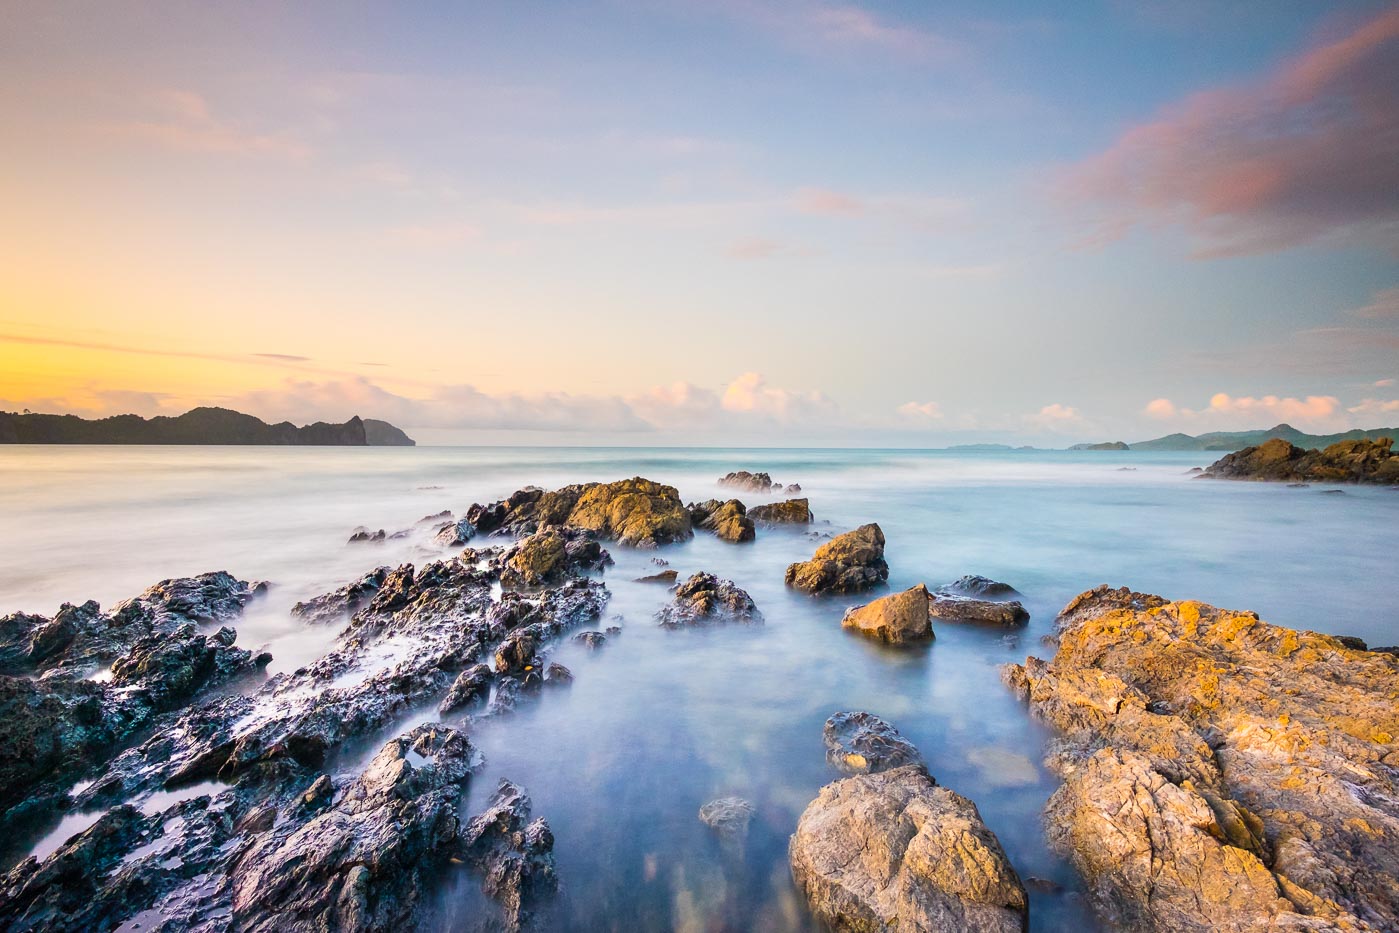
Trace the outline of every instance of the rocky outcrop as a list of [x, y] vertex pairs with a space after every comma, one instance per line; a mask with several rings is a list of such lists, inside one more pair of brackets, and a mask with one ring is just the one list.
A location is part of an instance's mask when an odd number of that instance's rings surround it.
[[979, 575], [965, 575], [957, 580], [937, 588], [936, 593], [946, 595], [967, 597], [975, 599], [996, 601], [1013, 600], [1021, 595], [1015, 588], [1008, 584]]
[[440, 715], [446, 716], [463, 708], [482, 701], [488, 696], [493, 680], [492, 672], [487, 664], [477, 663], [461, 672], [453, 682], [446, 696], [440, 703], [438, 709]]
[[844, 533], [821, 545], [809, 561], [791, 564], [787, 569], [785, 577], [787, 585], [812, 594], [831, 593], [835, 594], [852, 593], [869, 589], [888, 580], [889, 570], [884, 558], [885, 538], [878, 524], [867, 524], [850, 532]]
[[678, 576], [678, 571], [671, 569], [667, 569], [654, 574], [648, 575], [636, 579], [632, 582], [670, 585], [676, 583]]
[[448, 548], [463, 547], [471, 540], [475, 533], [475, 528], [466, 518], [444, 521], [435, 527], [433, 540], [438, 544]]
[[770, 475], [765, 472], [754, 473], [745, 470], [731, 472], [722, 477], [717, 481], [718, 485], [734, 488], [747, 492], [766, 493], [781, 488], [781, 484], [774, 484]]
[[1097, 905], [1126, 928], [1161, 931], [1374, 930], [1399, 928], [1399, 721], [1399, 658], [1351, 648], [1338, 638], [1272, 626], [1249, 614], [1102, 586], [1074, 599], [1059, 617], [1058, 651], [1050, 663], [1034, 658], [1006, 669], [1005, 677], [1039, 715], [1064, 733], [1048, 762], [1064, 780], [1045, 811], [1052, 842], [1077, 865]]
[[757, 523], [768, 524], [810, 524], [814, 519], [809, 507], [809, 500], [805, 498], [791, 498], [783, 501], [754, 507], [748, 510], [748, 517]]
[[291, 615], [308, 623], [318, 625], [345, 621], [351, 615], [370, 602], [387, 578], [391, 568], [384, 566], [371, 571], [360, 578], [333, 591], [306, 601], [297, 602], [291, 609]]
[[535, 587], [559, 582], [567, 575], [582, 571], [598, 569], [612, 563], [612, 558], [591, 535], [572, 528], [561, 527], [547, 527], [524, 538], [506, 551], [502, 559], [501, 580], [503, 585], [514, 587]]
[[847, 774], [873, 773], [911, 764], [923, 764], [922, 754], [889, 723], [867, 712], [859, 711], [837, 712], [828, 719], [823, 730], [827, 761], [834, 767]]
[[793, 877], [817, 919], [834, 931], [971, 931], [975, 933], [1023, 933], [1027, 925], [1027, 894], [994, 834], [987, 828], [972, 802], [937, 784], [921, 765], [905, 766], [843, 779], [826, 786], [803, 813], [788, 848]]
[[1399, 484], [1399, 454], [1392, 450], [1392, 438], [1344, 440], [1322, 449], [1305, 450], [1281, 438], [1275, 438], [1255, 447], [1251, 447], [1226, 455], [1206, 469], [1198, 478], [1214, 478], [1294, 482], [1323, 482], [1379, 484]]
[[529, 534], [552, 525], [565, 525], [591, 533], [595, 537], [637, 547], [653, 547], [690, 538], [692, 534], [690, 515], [675, 489], [640, 477], [609, 483], [593, 483], [569, 486], [551, 491], [530, 487], [518, 491], [507, 499], [487, 505], [475, 504], [467, 511], [465, 520], [480, 533]]
[[928, 640], [934, 637], [929, 610], [929, 593], [925, 585], [919, 584], [907, 590], [878, 599], [870, 603], [848, 609], [842, 621], [842, 626], [889, 643], [896, 644]]
[[463, 830], [461, 847], [466, 859], [478, 868], [483, 876], [483, 890], [504, 908], [507, 929], [519, 930], [529, 921], [532, 904], [558, 889], [552, 852], [554, 839], [547, 821], [542, 818], [530, 820], [530, 799], [519, 786], [502, 779], [486, 810], [472, 818]]
[[736, 543], [755, 540], [755, 528], [753, 520], [748, 517], [746, 508], [742, 502], [736, 499], [727, 500], [723, 502], [711, 499], [701, 503], [693, 503], [688, 506], [692, 523], [697, 528], [713, 532], [720, 539]]
[[750, 624], [762, 622], [762, 616], [749, 594], [729, 580], [720, 579], [709, 573], [701, 572], [695, 574], [676, 588], [672, 602], [657, 613], [657, 617], [663, 627], [672, 628], [728, 622], [736, 622]]
[[1029, 620], [1029, 614], [1020, 602], [1014, 600], [1004, 601], [995, 601], [948, 594], [939, 592], [931, 595], [928, 610], [933, 617], [947, 621], [1010, 627], [1026, 625]]

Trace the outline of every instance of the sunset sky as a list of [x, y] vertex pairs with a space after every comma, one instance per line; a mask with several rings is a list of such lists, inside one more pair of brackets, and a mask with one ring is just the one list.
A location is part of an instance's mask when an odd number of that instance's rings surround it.
[[1049, 445], [1290, 424], [1317, 432], [1399, 424], [1399, 5], [1318, 2], [814, 3], [755, 0], [621, 0], [593, 3], [0, 3], [0, 410], [159, 414], [215, 403], [278, 421], [386, 417], [426, 442], [872, 444], [923, 446], [990, 440]]

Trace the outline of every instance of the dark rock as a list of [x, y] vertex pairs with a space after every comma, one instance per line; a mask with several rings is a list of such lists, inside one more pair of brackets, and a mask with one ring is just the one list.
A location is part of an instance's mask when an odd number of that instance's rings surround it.
[[658, 573], [637, 578], [632, 582], [645, 583], [660, 583], [669, 585], [675, 583], [678, 577], [678, 572], [672, 569], [662, 571]]
[[726, 622], [761, 623], [762, 616], [749, 594], [729, 580], [722, 580], [709, 573], [700, 572], [695, 574], [676, 588], [672, 603], [662, 608], [656, 615], [663, 626], [670, 628]]
[[376, 531], [372, 531], [362, 528], [356, 530], [350, 537], [347, 543], [381, 543], [387, 540], [388, 534], [383, 528]]
[[570, 684], [574, 681], [574, 676], [569, 668], [557, 662], [553, 662], [548, 665], [546, 672], [547, 676], [545, 683], [549, 685], [560, 686], [565, 686]]
[[1210, 466], [1202, 475], [1217, 478], [1294, 482], [1316, 482], [1394, 484], [1399, 483], [1399, 454], [1392, 450], [1392, 438], [1344, 440], [1320, 450], [1304, 450], [1281, 438], [1273, 438], [1260, 445], [1228, 454]]
[[755, 473], [747, 471], [737, 471], [728, 473], [717, 481], [719, 485], [738, 489], [742, 491], [761, 493], [767, 493], [773, 490], [774, 484], [769, 474], [765, 472]]
[[438, 707], [439, 714], [445, 716], [457, 710], [483, 700], [489, 693], [493, 678], [490, 668], [485, 663], [477, 663], [463, 671], [456, 678], [447, 694]]
[[810, 524], [814, 519], [809, 507], [809, 500], [805, 498], [791, 498], [781, 502], [756, 506], [748, 510], [748, 516], [755, 522], [769, 524]]
[[933, 594], [929, 602], [929, 612], [933, 617], [948, 621], [1007, 626], [1018, 626], [1028, 624], [1029, 614], [1018, 601], [991, 601], [938, 593]]
[[1016, 589], [1008, 584], [995, 581], [981, 575], [966, 575], [953, 582], [938, 588], [936, 592], [941, 594], [968, 597], [983, 600], [1013, 600], [1021, 595]]
[[604, 633], [597, 631], [586, 631], [578, 634], [573, 637], [574, 641], [582, 645], [590, 650], [595, 650], [601, 647], [605, 642], [607, 637]]
[[832, 593], [837, 594], [857, 592], [871, 588], [887, 581], [889, 572], [884, 556], [885, 538], [878, 524], [868, 524], [834, 538], [819, 547], [810, 561], [792, 564], [787, 569], [785, 578], [788, 585], [812, 594]]
[[475, 526], [465, 518], [454, 521], [447, 521], [436, 528], [434, 535], [434, 540], [437, 544], [450, 548], [463, 547], [471, 540], [476, 531]]
[[848, 711], [835, 713], [824, 725], [823, 735], [828, 763], [845, 773], [872, 773], [909, 764], [923, 764], [923, 759], [917, 748], [887, 722], [867, 712], [859, 711]]
[[548, 822], [541, 818], [530, 821], [530, 799], [519, 786], [502, 779], [486, 810], [470, 819], [461, 833], [461, 850], [468, 861], [484, 874], [483, 891], [502, 906], [508, 930], [518, 930], [528, 923], [533, 905], [556, 891], [558, 885], [552, 852], [554, 841]]
[[370, 602], [383, 584], [390, 571], [389, 567], [379, 567], [353, 582], [334, 591], [294, 605], [290, 611], [293, 616], [311, 624], [324, 624], [342, 621]]

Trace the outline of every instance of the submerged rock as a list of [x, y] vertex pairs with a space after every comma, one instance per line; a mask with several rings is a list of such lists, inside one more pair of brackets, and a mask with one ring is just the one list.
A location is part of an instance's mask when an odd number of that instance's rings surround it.
[[872, 773], [910, 764], [923, 764], [923, 759], [918, 749], [887, 722], [867, 712], [859, 711], [837, 712], [828, 719], [823, 730], [827, 761], [839, 770], [846, 773]]
[[663, 607], [656, 615], [664, 627], [672, 628], [723, 622], [760, 623], [763, 618], [749, 594], [729, 580], [720, 579], [709, 573], [700, 572], [695, 574], [676, 588], [672, 604]]
[[730, 796], [716, 799], [705, 804], [700, 808], [698, 816], [701, 821], [713, 830], [723, 844], [741, 849], [747, 836], [750, 823], [756, 811], [750, 802], [740, 797]]
[[1363, 930], [1399, 928], [1399, 779], [1399, 707], [1395, 703], [1399, 658], [1348, 648], [1340, 638], [1270, 626], [1255, 615], [1101, 586], [1074, 599], [1059, 617], [1059, 649], [1051, 663], [1034, 658], [1005, 669], [1005, 678], [1041, 716], [1065, 734], [1049, 763], [1065, 781], [1045, 809], [1052, 843], [1076, 864], [1098, 906], [1128, 928], [1159, 931], [1287, 929]]
[[1027, 894], [998, 841], [970, 800], [936, 784], [920, 764], [846, 778], [825, 786], [802, 815], [788, 848], [792, 875], [817, 919], [835, 931], [893, 930], [938, 933], [955, 930], [976, 933], [1023, 933], [1027, 925]]
[[870, 603], [848, 609], [842, 621], [842, 626], [893, 644], [932, 639], [933, 633], [929, 611], [929, 594], [925, 585], [920, 584], [907, 590], [878, 599]]
[[736, 543], [755, 540], [755, 527], [752, 519], [747, 516], [744, 504], [735, 498], [724, 502], [712, 499], [701, 503], [688, 505], [691, 520], [695, 527], [712, 532], [720, 539]]
[[966, 575], [935, 590], [939, 594], [966, 597], [982, 600], [1004, 601], [1013, 600], [1022, 595], [1015, 588], [1006, 583], [995, 581], [980, 575]]
[[1281, 438], [1273, 438], [1263, 444], [1228, 454], [1207, 468], [1199, 477], [1273, 481], [1384, 484], [1399, 484], [1399, 454], [1392, 449], [1392, 438], [1344, 440], [1322, 449], [1304, 450]]
[[857, 592], [871, 588], [887, 581], [889, 572], [884, 556], [885, 539], [879, 525], [871, 523], [837, 536], [819, 547], [811, 560], [792, 564], [787, 568], [785, 579], [788, 585], [812, 594], [831, 593], [837, 594]]
[[503, 907], [507, 929], [518, 930], [529, 921], [531, 905], [558, 889], [552, 852], [554, 839], [547, 821], [540, 817], [530, 822], [530, 799], [519, 786], [502, 779], [486, 810], [472, 818], [462, 830], [461, 848], [465, 858], [484, 874], [483, 891]]
[[1022, 626], [1029, 622], [1029, 614], [1019, 601], [993, 601], [940, 593], [934, 593], [929, 600], [928, 611], [934, 617], [948, 621], [1007, 626]]
[[669, 585], [675, 583], [678, 577], [678, 572], [672, 569], [668, 569], [657, 573], [637, 578], [632, 582], [645, 583], [657, 583]]
[[748, 517], [757, 523], [774, 524], [810, 524], [814, 519], [809, 507], [809, 500], [805, 498], [791, 498], [780, 502], [756, 506], [748, 510]]

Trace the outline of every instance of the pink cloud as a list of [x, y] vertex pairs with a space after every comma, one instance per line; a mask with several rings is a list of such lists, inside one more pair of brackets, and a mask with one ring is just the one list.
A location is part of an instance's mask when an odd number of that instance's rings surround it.
[[1167, 420], [1175, 418], [1179, 412], [1176, 407], [1168, 398], [1158, 398], [1148, 403], [1143, 412], [1153, 418]]
[[795, 200], [797, 209], [804, 213], [820, 215], [857, 215], [863, 212], [863, 204], [857, 199], [849, 195], [827, 189], [805, 188], [797, 192]]
[[1352, 414], [1363, 416], [1380, 415], [1390, 416], [1399, 415], [1399, 400], [1366, 399], [1356, 405], [1346, 410]]
[[850, 4], [837, 4], [774, 2], [770, 0], [728, 0], [721, 6], [737, 18], [750, 23], [796, 45], [823, 50], [843, 49], [881, 51], [918, 59], [952, 59], [964, 53], [961, 45], [941, 34], [910, 23], [889, 20], [861, 6]]
[[1280, 422], [1295, 422], [1324, 427], [1338, 427], [1347, 420], [1341, 402], [1334, 396], [1279, 397], [1275, 395], [1234, 397], [1226, 393], [1215, 393], [1205, 408], [1195, 409], [1179, 406], [1166, 397], [1153, 400], [1143, 409], [1145, 414], [1158, 420], [1172, 421], [1202, 429], [1208, 424], [1212, 430], [1231, 427], [1252, 428], [1267, 427]]
[[100, 134], [111, 137], [134, 140], [175, 150], [226, 155], [271, 157], [302, 161], [312, 154], [311, 146], [287, 134], [259, 132], [216, 117], [205, 98], [196, 93], [180, 90], [169, 90], [157, 94], [152, 102], [152, 115], [148, 118], [103, 124], [95, 128]]
[[1390, 319], [1399, 319], [1399, 287], [1379, 291], [1373, 295], [1371, 303], [1352, 312], [1357, 316], [1365, 318]]
[[939, 403], [932, 401], [921, 403], [911, 401], [899, 406], [896, 410], [899, 415], [913, 421], [941, 421], [944, 417], [944, 413]]
[[1341, 39], [1317, 47], [1289, 61], [1258, 82], [1203, 91], [1164, 109], [1153, 121], [1129, 129], [1109, 149], [1068, 171], [1059, 191], [1073, 202], [1100, 206], [1098, 240], [1117, 238], [1136, 225], [1181, 224], [1195, 236], [1200, 257], [1253, 253], [1293, 247], [1325, 236], [1356, 238], [1374, 237], [1399, 220], [1399, 7], [1380, 14]]
[[768, 238], [760, 237], [745, 237], [728, 245], [725, 250], [726, 255], [732, 258], [746, 260], [753, 260], [770, 258], [784, 251], [784, 245]]

